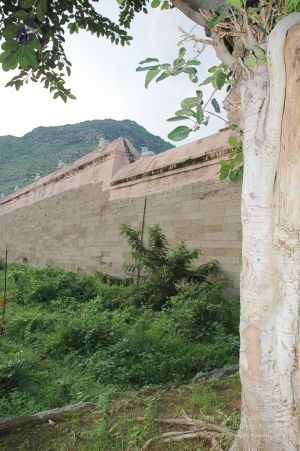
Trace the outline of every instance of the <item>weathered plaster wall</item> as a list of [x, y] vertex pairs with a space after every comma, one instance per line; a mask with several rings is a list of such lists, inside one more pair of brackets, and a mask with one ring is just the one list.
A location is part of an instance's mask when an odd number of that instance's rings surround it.
[[241, 248], [240, 200], [240, 185], [218, 181], [219, 160], [227, 151], [228, 131], [214, 137], [175, 151], [168, 151], [157, 157], [148, 157], [129, 164], [128, 159], [132, 161], [138, 157], [124, 140], [112, 143], [108, 149], [99, 149], [75, 163], [16, 193], [0, 204], [0, 253], [8, 249], [10, 261], [16, 261], [26, 257], [31, 264], [40, 265], [50, 260], [66, 268], [83, 271], [100, 270], [114, 274], [122, 272], [122, 263], [129, 258], [129, 249], [119, 234], [119, 224], [127, 223], [141, 228], [146, 197], [145, 226], [159, 222], [166, 232], [171, 245], [184, 238], [191, 247], [201, 247], [203, 261], [218, 259], [230, 286], [234, 291], [238, 292]]

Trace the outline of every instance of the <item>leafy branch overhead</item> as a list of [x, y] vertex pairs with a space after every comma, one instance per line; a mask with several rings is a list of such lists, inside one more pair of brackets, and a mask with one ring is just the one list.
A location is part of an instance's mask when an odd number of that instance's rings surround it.
[[135, 13], [145, 10], [146, 0], [141, 0], [137, 2], [133, 0], [125, 0], [120, 2], [119, 25], [96, 11], [91, 1], [85, 0], [63, 0], [59, 1], [43, 0], [0, 0], [0, 39], [2, 43], [1, 47], [0, 62], [4, 71], [13, 71], [17, 69], [20, 71], [5, 85], [14, 87], [18, 90], [22, 85], [30, 80], [34, 82], [40, 81], [52, 93], [54, 98], [60, 98], [66, 102], [68, 98], [72, 99], [76, 98], [65, 85], [65, 77], [71, 73], [71, 63], [66, 56], [64, 48], [66, 28], [71, 33], [77, 33], [80, 29], [88, 31], [98, 37], [102, 36], [110, 39], [112, 43], [124, 45], [129, 43], [131, 38], [125, 29], [129, 27]]
[[[232, 83], [232, 71], [223, 63], [218, 66], [214, 66], [209, 69], [209, 75], [202, 83], [198, 84], [198, 72], [197, 67], [201, 64], [198, 58], [195, 57], [187, 59], [185, 58], [186, 52], [186, 47], [181, 47], [176, 58], [171, 65], [168, 63], [160, 64], [158, 58], [148, 58], [140, 62], [140, 66], [135, 70], [138, 72], [146, 71], [145, 84], [146, 89], [152, 81], [158, 82], [170, 77], [186, 74], [191, 82], [201, 87], [208, 84], [212, 84], [212, 91], [206, 100], [202, 89], [196, 89], [195, 96], [183, 99], [181, 103], [181, 108], [175, 112], [175, 116], [168, 119], [169, 122], [181, 121], [190, 121], [190, 126], [184, 125], [176, 127], [173, 131], [169, 133], [168, 138], [174, 141], [179, 141], [188, 137], [191, 132], [196, 131], [203, 125], [207, 125], [209, 120], [210, 114], [217, 115], [221, 114], [221, 108], [215, 96], [216, 93], [226, 85], [228, 91]], [[211, 106], [214, 112], [207, 110]]]
[[[277, 23], [285, 16], [292, 12], [300, 10], [300, 0], [292, 0], [246, 2], [239, 0], [230, 0], [211, 2], [203, 0], [171, 0], [170, 5], [175, 6], [205, 30], [208, 39], [199, 38], [197, 31], [193, 34], [183, 31], [183, 39], [181, 43], [185, 41], [193, 42], [196, 53], [196, 58], [185, 60], [186, 49], [181, 47], [177, 58], [170, 64], [160, 64], [157, 58], [148, 58], [140, 63], [136, 71], [147, 71], [145, 82], [146, 89], [153, 80], [160, 81], [172, 76], [187, 74], [192, 83], [197, 84], [199, 79], [198, 68], [200, 62], [198, 58], [207, 46], [213, 46], [223, 64], [209, 68], [210, 75], [203, 82], [199, 83], [194, 96], [182, 100], [181, 107], [168, 121], [172, 122], [183, 121], [188, 121], [190, 125], [179, 125], [169, 133], [168, 138], [175, 141], [179, 141], [188, 137], [191, 132], [198, 131], [202, 125], [207, 125], [210, 115], [218, 116], [230, 125], [220, 114], [221, 109], [215, 94], [225, 86], [228, 93], [234, 84], [252, 77], [258, 65], [267, 64], [266, 45], [267, 37]], [[220, 179], [228, 178], [233, 181], [241, 180], [243, 172], [243, 162], [242, 143], [234, 135], [230, 142], [231, 149], [228, 161], [221, 161]], [[204, 99], [205, 95], [201, 86], [212, 85], [208, 99]], [[161, 0], [153, 0], [153, 7], [163, 6]]]

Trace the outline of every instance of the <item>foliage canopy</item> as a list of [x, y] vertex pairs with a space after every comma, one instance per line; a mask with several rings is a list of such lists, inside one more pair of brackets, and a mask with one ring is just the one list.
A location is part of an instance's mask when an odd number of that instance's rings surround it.
[[0, 2], [0, 39], [2, 43], [1, 47], [0, 62], [4, 71], [19, 69], [18, 75], [14, 76], [7, 86], [13, 86], [18, 90], [22, 85], [30, 80], [34, 82], [41, 81], [46, 88], [53, 92], [54, 99], [59, 97], [66, 102], [68, 98], [72, 99], [76, 98], [65, 85], [65, 75], [71, 75], [71, 63], [66, 56], [64, 48], [66, 28], [71, 33], [77, 33], [81, 30], [85, 30], [99, 37], [106, 37], [116, 44], [127, 45], [131, 39], [126, 30], [130, 25], [135, 14], [145, 9], [145, 1], [126, 0], [119, 2], [120, 13], [118, 24], [101, 14], [93, 7], [97, 0], [64, 0], [60, 1], [46, 0], [6, 0]]
[[[200, 249], [189, 249], [183, 240], [174, 249], [169, 249], [165, 233], [158, 224], [149, 226], [147, 243], [143, 243], [142, 232], [124, 224], [121, 227], [121, 233], [127, 238], [131, 251], [133, 263], [124, 266], [131, 273], [136, 271], [141, 277], [141, 281], [138, 289], [134, 297], [137, 305], [146, 305], [154, 309], [161, 309], [166, 303], [170, 297], [176, 295], [181, 287], [190, 281], [205, 282], [209, 285], [209, 278], [213, 277], [215, 282], [218, 268], [217, 261], [212, 261], [194, 268], [190, 265], [199, 257]], [[219, 278], [220, 286], [223, 284]]]

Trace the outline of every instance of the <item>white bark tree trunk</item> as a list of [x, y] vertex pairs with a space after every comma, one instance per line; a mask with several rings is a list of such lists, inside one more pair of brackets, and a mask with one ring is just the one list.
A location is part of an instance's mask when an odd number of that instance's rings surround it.
[[299, 14], [291, 14], [277, 25], [271, 34], [268, 46], [268, 67], [260, 66], [253, 78], [242, 84], [241, 89], [242, 106], [244, 121], [244, 173], [242, 199], [243, 249], [243, 264], [241, 282], [241, 319], [240, 330], [241, 338], [240, 371], [242, 383], [242, 415], [240, 428], [232, 450], [263, 451], [300, 450], [300, 374], [299, 370], [300, 336], [300, 104], [300, 35]]

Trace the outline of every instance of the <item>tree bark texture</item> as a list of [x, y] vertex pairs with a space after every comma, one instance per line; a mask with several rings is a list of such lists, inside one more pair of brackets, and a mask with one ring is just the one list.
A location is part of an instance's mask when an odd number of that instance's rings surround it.
[[240, 370], [242, 385], [242, 415], [240, 429], [231, 450], [258, 451], [294, 451], [300, 449], [300, 374], [299, 370], [300, 336], [300, 23], [300, 15], [295, 13], [288, 16], [276, 25], [269, 38], [268, 47], [268, 67], [260, 65], [252, 78], [242, 83], [241, 88], [244, 134], [244, 173], [242, 197], [243, 248], [242, 253], [243, 263], [241, 281], [241, 314], [240, 333], [241, 337]]

